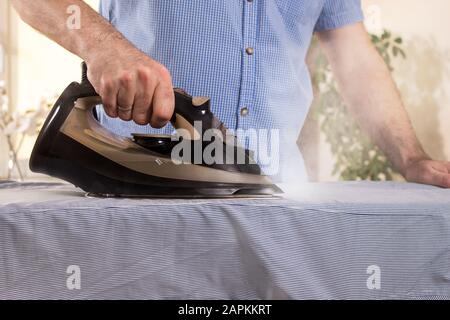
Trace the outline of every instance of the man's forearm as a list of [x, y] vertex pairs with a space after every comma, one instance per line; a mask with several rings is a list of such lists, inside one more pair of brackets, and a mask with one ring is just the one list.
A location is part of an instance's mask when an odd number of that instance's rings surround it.
[[[84, 60], [88, 61], [97, 50], [102, 50], [102, 45], [105, 44], [105, 51], [108, 40], [119, 41], [127, 41], [120, 33], [115, 30], [113, 26], [82, 0], [12, 0], [13, 5], [16, 9], [23, 20], [28, 24], [34, 28]], [[69, 15], [66, 10], [72, 5], [77, 5], [80, 9], [80, 29], [69, 28], [67, 22]]]
[[[396, 168], [403, 174], [409, 163], [428, 158], [421, 146], [415, 134], [397, 88], [386, 65], [372, 44], [366, 32], [362, 29], [358, 32], [351, 32], [351, 37], [346, 36], [345, 31], [339, 36], [331, 40], [325, 34], [321, 36], [327, 52], [333, 52], [328, 54], [333, 70], [336, 76], [343, 96], [350, 112], [356, 119], [364, 131], [368, 132], [377, 144], [387, 155]], [[348, 50], [338, 50], [343, 46], [347, 46]], [[357, 28], [355, 25], [348, 28]], [[339, 40], [339, 44], [333, 43]]]
[[[88, 78], [102, 99], [103, 108], [110, 117], [117, 117], [126, 121], [132, 120], [141, 125], [150, 124], [154, 127], [162, 127], [171, 119], [174, 107], [174, 96], [171, 77], [168, 69], [139, 50], [126, 39], [107, 21], [81, 0], [12, 0], [14, 6], [24, 21], [68, 50], [85, 60], [88, 67]], [[74, 28], [67, 24], [70, 15], [67, 11], [72, 5], [76, 5], [80, 10], [80, 23]]]

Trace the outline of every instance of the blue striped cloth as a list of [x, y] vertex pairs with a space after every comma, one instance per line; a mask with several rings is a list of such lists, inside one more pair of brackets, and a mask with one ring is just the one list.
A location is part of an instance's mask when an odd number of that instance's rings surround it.
[[[311, 80], [304, 60], [314, 31], [337, 28], [363, 20], [360, 0], [173, 0], [132, 0], [128, 1], [112, 0], [102, 0], [100, 10], [101, 14], [107, 19], [138, 48], [167, 67], [172, 74], [174, 86], [182, 88], [191, 94], [212, 97], [212, 111], [231, 129], [278, 129], [281, 144], [271, 149], [269, 143], [259, 138], [259, 150], [270, 149], [274, 163], [259, 161], [269, 173], [284, 177], [289, 176], [301, 181], [305, 179], [303, 163], [296, 144], [299, 132], [307, 114], [312, 98]], [[110, 129], [126, 136], [133, 132], [147, 133], [156, 132], [148, 126], [139, 126], [131, 122], [126, 123], [108, 118], [105, 113], [100, 112], [100, 119]], [[255, 150], [258, 146], [256, 142], [241, 141], [249, 148]], [[164, 130], [158, 130], [159, 133], [170, 133], [174, 130], [168, 125]], [[244, 107], [248, 110], [247, 114], [241, 112]], [[277, 166], [279, 158], [282, 166]]]
[[[450, 190], [416, 184], [360, 182], [309, 184], [295, 188], [282, 199], [194, 199], [114, 199], [86, 198], [83, 193], [68, 185], [0, 182], [0, 299], [402, 299], [450, 299]], [[81, 290], [70, 290], [66, 285], [68, 277], [67, 268], [73, 265], [80, 267]], [[376, 282], [370, 281], [375, 269], [379, 271]]]

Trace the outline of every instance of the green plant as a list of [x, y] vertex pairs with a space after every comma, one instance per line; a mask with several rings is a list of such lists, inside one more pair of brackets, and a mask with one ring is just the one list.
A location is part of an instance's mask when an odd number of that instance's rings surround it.
[[[359, 127], [348, 113], [338, 91], [337, 85], [332, 75], [329, 64], [324, 54], [316, 45], [315, 50], [319, 50], [315, 55], [313, 75], [313, 83], [318, 96], [313, 106], [315, 113], [315, 118], [319, 121], [321, 130], [330, 146], [335, 159], [333, 175], [338, 175], [341, 180], [392, 180], [394, 171], [386, 157], [382, 152]], [[397, 57], [407, 58], [402, 48], [402, 38], [393, 36], [389, 31], [384, 31], [381, 36], [373, 35], [371, 37], [373, 43], [391, 71], [393, 71], [392, 61]]]

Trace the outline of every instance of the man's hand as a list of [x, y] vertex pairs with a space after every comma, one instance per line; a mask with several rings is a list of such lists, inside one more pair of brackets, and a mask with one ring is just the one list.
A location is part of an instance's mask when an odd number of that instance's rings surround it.
[[433, 160], [425, 159], [413, 162], [408, 166], [406, 168], [404, 175], [407, 180], [411, 182], [414, 182], [439, 186], [439, 187], [450, 188], [450, 162], [435, 161]]
[[174, 95], [170, 73], [164, 66], [153, 60], [129, 44], [120, 42], [108, 44], [109, 49], [100, 49], [87, 60], [88, 70], [88, 78], [96, 90], [101, 96], [106, 113], [111, 117], [118, 117], [126, 121], [132, 120], [141, 125], [149, 124], [153, 127], [158, 128], [163, 127], [171, 118], [174, 108]]
[[[138, 50], [126, 39], [107, 21], [81, 0], [12, 0], [12, 3], [24, 21], [68, 50], [85, 60], [88, 67], [88, 77], [97, 92], [101, 95], [107, 114], [112, 117], [119, 117], [124, 120], [133, 120], [139, 124], [144, 125], [149, 123], [154, 127], [161, 127], [165, 125], [172, 115], [174, 107], [174, 96], [170, 74], [166, 68]], [[79, 29], [72, 29], [67, 27], [67, 7], [75, 5], [80, 8], [81, 23]]]
[[364, 131], [368, 133], [377, 144], [385, 153], [396, 169], [409, 181], [450, 188], [450, 164], [446, 162], [433, 161], [426, 154], [416, 136], [396, 86], [386, 65], [372, 43], [362, 23], [358, 23], [334, 30], [319, 32], [319, 38], [327, 55], [340, 87], [343, 97], [347, 103], [349, 112], [353, 115]]

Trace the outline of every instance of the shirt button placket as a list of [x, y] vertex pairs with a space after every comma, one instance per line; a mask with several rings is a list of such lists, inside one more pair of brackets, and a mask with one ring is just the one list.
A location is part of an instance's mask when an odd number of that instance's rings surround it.
[[239, 116], [238, 127], [246, 129], [248, 125], [248, 119], [250, 111], [252, 93], [254, 78], [254, 62], [252, 58], [255, 55], [254, 42], [256, 38], [254, 34], [256, 29], [255, 9], [254, 7], [256, 4], [254, 0], [244, 0], [245, 3], [244, 8], [244, 36], [243, 40], [245, 45], [242, 69], [243, 74], [241, 86], [240, 107], [238, 113]]

